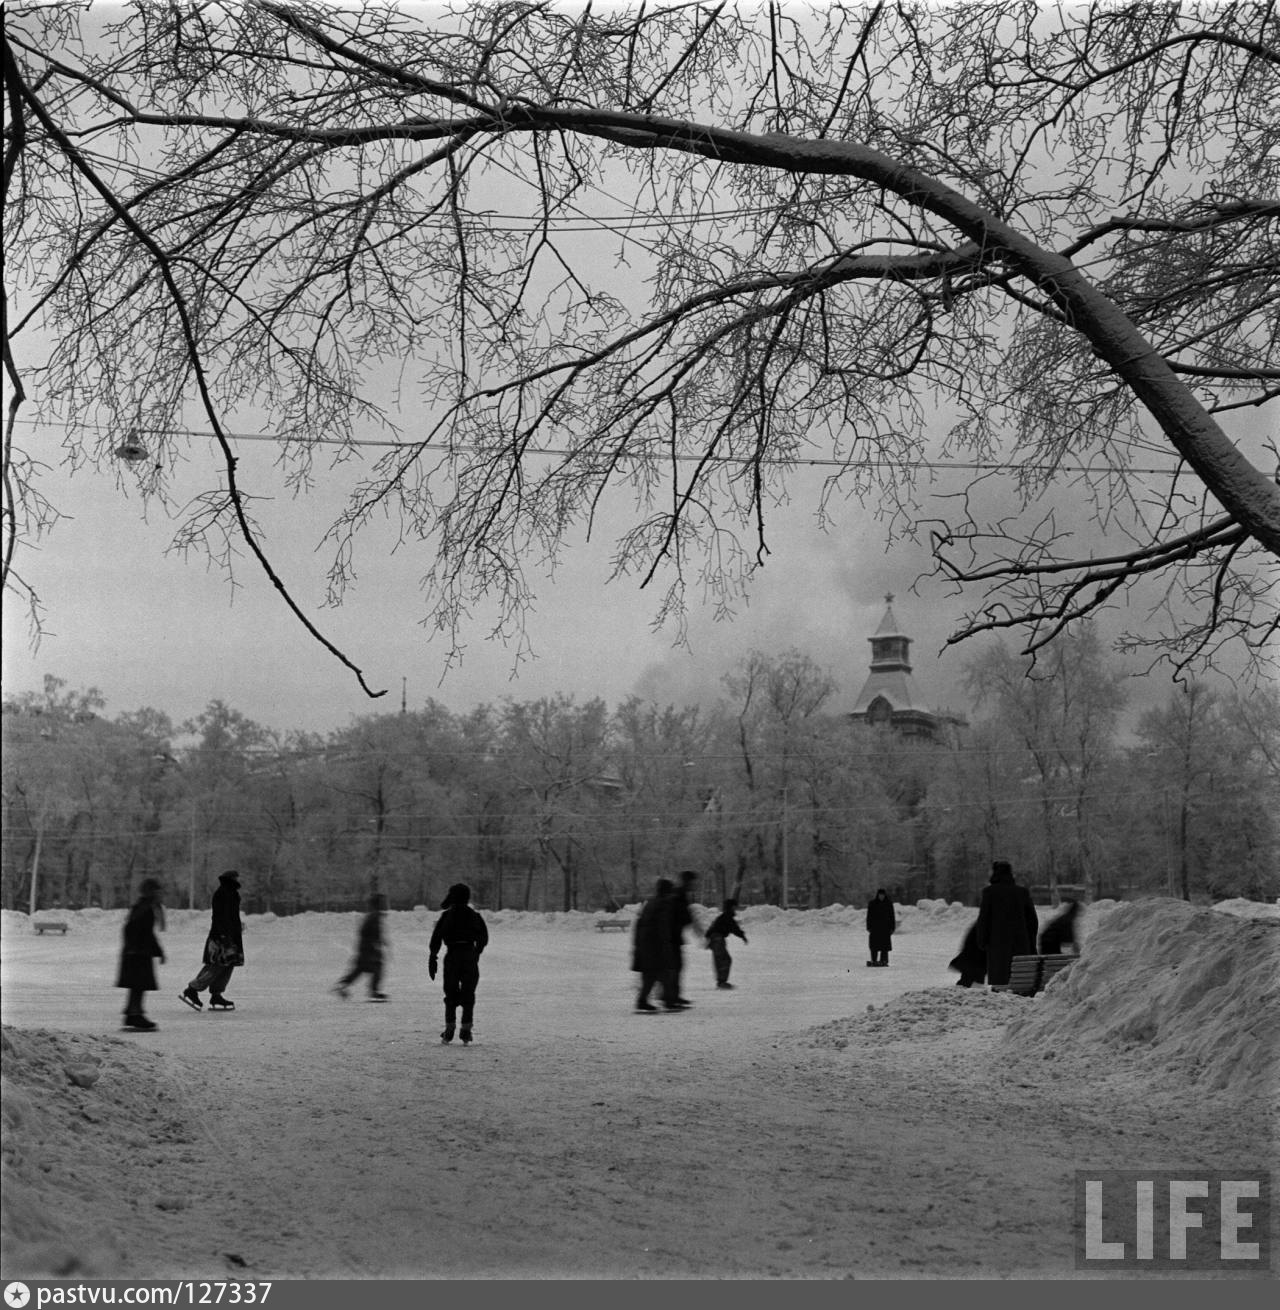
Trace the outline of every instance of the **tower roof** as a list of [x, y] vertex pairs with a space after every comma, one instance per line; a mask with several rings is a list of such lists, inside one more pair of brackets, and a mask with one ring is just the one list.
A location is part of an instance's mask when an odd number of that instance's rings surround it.
[[876, 700], [882, 696], [893, 712], [911, 711], [931, 713], [928, 706], [918, 693], [912, 680], [909, 653], [911, 638], [902, 631], [892, 609], [893, 594], [886, 595], [886, 610], [875, 635], [869, 638], [872, 646], [871, 670], [857, 698], [851, 713], [855, 716], [865, 715]]
[[879, 626], [873, 637], [868, 639], [873, 641], [877, 638], [889, 636], [905, 636], [901, 630], [892, 609], [893, 593], [888, 593], [885, 598], [886, 602], [886, 610]]

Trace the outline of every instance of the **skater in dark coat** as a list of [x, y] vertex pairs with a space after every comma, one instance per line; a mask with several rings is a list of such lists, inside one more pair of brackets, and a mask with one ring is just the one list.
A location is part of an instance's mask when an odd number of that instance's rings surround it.
[[866, 914], [866, 928], [869, 939], [869, 949], [871, 957], [867, 963], [869, 967], [888, 967], [888, 955], [891, 949], [891, 937], [896, 928], [896, 920], [892, 901], [881, 887], [869, 903]]
[[472, 1042], [475, 996], [479, 978], [479, 959], [489, 941], [487, 926], [481, 915], [470, 906], [471, 892], [467, 884], [457, 883], [450, 888], [442, 904], [443, 912], [434, 927], [429, 944], [428, 974], [433, 981], [437, 975], [437, 959], [442, 946], [446, 948], [443, 982], [446, 1023], [441, 1035], [442, 1042], [451, 1043], [455, 1032], [455, 1022], [460, 1017], [460, 1039], [465, 1044]]
[[673, 944], [671, 925], [675, 887], [669, 879], [662, 878], [657, 881], [654, 893], [643, 905], [635, 921], [632, 948], [632, 971], [640, 974], [641, 981], [635, 1007], [638, 1012], [654, 1012], [659, 1008], [648, 999], [655, 986], [662, 986], [664, 1004], [670, 1009], [683, 1008], [673, 1004], [675, 994], [666, 991], [675, 966], [675, 950]]
[[385, 964], [386, 950], [384, 927], [385, 921], [386, 899], [383, 895], [375, 893], [370, 898], [367, 911], [359, 928], [356, 953], [348, 971], [335, 986], [334, 991], [345, 1000], [349, 994], [349, 988], [361, 975], [369, 974], [369, 1000], [382, 1001], [388, 998], [381, 990], [381, 981]]
[[1034, 953], [1037, 936], [1038, 920], [1028, 890], [1015, 882], [1011, 867], [1006, 861], [993, 862], [990, 882], [982, 891], [976, 928], [976, 944], [986, 954], [987, 980], [991, 986], [1009, 983], [1013, 956]]
[[165, 962], [165, 956], [156, 936], [156, 931], [163, 927], [163, 909], [160, 902], [161, 883], [153, 878], [146, 878], [140, 885], [138, 899], [129, 912], [123, 928], [123, 941], [116, 986], [127, 990], [124, 1027], [141, 1031], [155, 1031], [158, 1025], [144, 1015], [144, 992], [158, 990], [153, 961]]
[[1047, 924], [1040, 934], [1039, 943], [1039, 955], [1057, 954], [1078, 954], [1077, 931], [1077, 921], [1081, 908], [1079, 902], [1069, 899], [1060, 913]]
[[220, 874], [219, 885], [211, 900], [211, 927], [204, 948], [202, 968], [179, 996], [190, 1008], [203, 1009], [200, 993], [207, 988], [210, 992], [209, 1006], [211, 1010], [234, 1010], [235, 1004], [224, 995], [234, 969], [245, 963], [240, 912], [239, 874], [233, 870]]
[[705, 935], [707, 945], [712, 953], [717, 989], [732, 989], [733, 985], [729, 981], [732, 959], [727, 948], [727, 938], [731, 935], [737, 936], [746, 944], [748, 939], [735, 918], [737, 903], [732, 898], [724, 900], [721, 912], [712, 923]]
[[959, 954], [950, 962], [948, 967], [959, 972], [961, 976], [957, 982], [958, 986], [967, 987], [984, 983], [986, 976], [986, 954], [977, 945], [977, 926], [975, 921], [966, 932]]

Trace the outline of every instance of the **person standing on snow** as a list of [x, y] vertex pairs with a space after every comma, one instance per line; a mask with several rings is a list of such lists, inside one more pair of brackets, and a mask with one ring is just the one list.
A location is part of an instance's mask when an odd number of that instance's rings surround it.
[[464, 1045], [472, 1042], [475, 996], [479, 978], [479, 959], [488, 942], [488, 929], [482, 916], [470, 906], [471, 892], [467, 884], [459, 883], [451, 886], [442, 904], [442, 913], [433, 930], [429, 946], [428, 975], [433, 981], [437, 975], [437, 958], [442, 945], [446, 948], [443, 982], [446, 1024], [440, 1038], [445, 1044], [453, 1041], [456, 1020], [461, 1009], [459, 1037]]
[[1038, 920], [1028, 890], [1015, 882], [1011, 867], [1007, 862], [997, 861], [992, 864], [990, 883], [982, 890], [975, 938], [977, 947], [985, 952], [988, 985], [1003, 985], [1009, 983], [1013, 956], [1034, 954], [1037, 937]]
[[896, 928], [896, 921], [893, 904], [885, 889], [880, 888], [869, 903], [866, 915], [866, 929], [868, 933], [870, 957], [867, 967], [889, 967], [888, 955], [891, 949], [891, 937]]
[[735, 917], [737, 902], [732, 898], [724, 900], [721, 912], [712, 923], [705, 934], [707, 945], [712, 953], [717, 989], [732, 989], [733, 985], [729, 981], [732, 960], [727, 947], [727, 936], [736, 935], [746, 944], [748, 939]]

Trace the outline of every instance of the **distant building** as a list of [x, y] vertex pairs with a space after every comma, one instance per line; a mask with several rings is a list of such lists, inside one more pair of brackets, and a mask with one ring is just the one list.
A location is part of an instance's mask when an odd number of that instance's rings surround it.
[[852, 721], [891, 730], [905, 737], [918, 738], [931, 742], [944, 742], [950, 737], [953, 729], [968, 726], [962, 716], [931, 707], [924, 701], [913, 682], [910, 655], [911, 638], [903, 632], [892, 610], [893, 594], [886, 595], [886, 611], [876, 633], [869, 640], [872, 648], [869, 674], [849, 716]]

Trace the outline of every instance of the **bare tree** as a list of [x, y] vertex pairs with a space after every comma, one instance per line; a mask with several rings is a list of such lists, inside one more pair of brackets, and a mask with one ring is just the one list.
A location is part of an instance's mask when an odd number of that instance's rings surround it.
[[993, 710], [1003, 728], [1016, 737], [1024, 751], [1025, 782], [1035, 797], [1041, 826], [1040, 843], [1047, 886], [1052, 892], [1067, 872], [1071, 880], [1091, 883], [1094, 895], [1102, 896], [1105, 872], [1097, 853], [1095, 813], [1100, 807], [1100, 785], [1109, 760], [1125, 699], [1123, 677], [1106, 659], [1094, 625], [1084, 623], [1058, 640], [1038, 663], [1014, 655], [999, 641], [969, 661], [965, 680], [977, 706]]
[[[299, 486], [314, 477], [317, 446], [380, 437], [393, 442], [331, 530], [333, 601], [351, 580], [356, 537], [371, 517], [391, 514], [427, 554], [425, 607], [440, 629], [455, 632], [481, 593], [501, 601], [504, 632], [517, 632], [531, 597], [530, 566], [555, 558], [570, 527], [592, 521], [609, 487], [633, 488], [638, 512], [616, 541], [615, 573], [664, 583], [659, 615], [679, 625], [688, 583], [728, 604], [768, 554], [767, 516], [800, 464], [828, 466], [824, 497], [864, 496], [933, 547], [937, 569], [974, 600], [958, 634], [1017, 627], [1035, 650], [1075, 620], [1123, 599], [1151, 616], [1128, 640], [1188, 666], [1235, 638], [1260, 651], [1274, 634], [1280, 502], [1265, 425], [1280, 392], [1278, 292], [1280, 23], [1273, 5], [815, 7], [680, 4], [599, 11], [507, 2], [428, 11], [372, 3], [344, 9], [266, 1], [224, 8], [137, 0], [107, 23], [75, 4], [10, 5], [4, 46], [7, 273], [6, 586], [22, 590], [15, 549], [50, 525], [34, 452], [18, 441], [22, 408], [67, 424], [72, 459], [135, 455], [142, 490], [159, 496], [194, 427], [215, 436], [224, 464], [178, 540], [228, 562], [242, 539], [293, 605], [255, 532], [230, 440], [238, 423], [275, 436]], [[921, 507], [919, 473], [946, 460], [967, 468], [943, 519]]]

